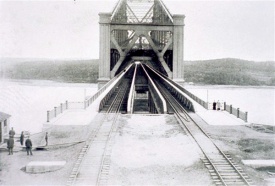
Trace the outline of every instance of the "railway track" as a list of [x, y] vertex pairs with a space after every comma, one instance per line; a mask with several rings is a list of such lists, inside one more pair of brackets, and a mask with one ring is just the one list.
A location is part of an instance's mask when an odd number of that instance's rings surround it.
[[224, 185], [228, 186], [233, 185], [231, 186], [242, 185], [252, 185], [252, 181], [244, 172], [241, 167], [234, 163], [231, 158], [229, 154], [225, 154], [214, 142], [208, 135], [192, 118], [187, 112], [161, 83], [160, 81], [155, 81], [158, 87], [167, 101], [170, 105], [174, 113], [182, 128], [187, 131], [187, 132], [193, 139], [198, 145], [204, 156], [202, 160], [205, 165], [209, 171], [215, 185]]
[[91, 133], [85, 145], [79, 155], [72, 171], [70, 175], [66, 185], [106, 185], [108, 181], [109, 172], [110, 168], [110, 157], [112, 149], [113, 141], [116, 133], [115, 132], [118, 126], [118, 120], [120, 113], [119, 114], [120, 109], [123, 99], [127, 92], [128, 81], [127, 80], [120, 86], [118, 93], [106, 113], [103, 114], [103, 118], [100, 118], [100, 121], [94, 122], [99, 124], [95, 128]]
[[[108, 181], [110, 166], [110, 158], [116, 130], [118, 126], [117, 122], [123, 101], [129, 90], [129, 79], [126, 78], [121, 85], [115, 97], [108, 108], [101, 121], [97, 122], [98, 124], [91, 133], [77, 160], [66, 185], [107, 185]], [[198, 148], [202, 153], [203, 156], [202, 161], [209, 171], [215, 185], [235, 186], [238, 185], [252, 185], [252, 181], [237, 164], [233, 162], [229, 154], [225, 154], [215, 143], [210, 137], [192, 118], [192, 113], [188, 113], [160, 80], [161, 79], [154, 76], [154, 80], [161, 93], [169, 104], [168, 112], [173, 112], [179, 122], [181, 127], [185, 130], [192, 141], [197, 144]]]

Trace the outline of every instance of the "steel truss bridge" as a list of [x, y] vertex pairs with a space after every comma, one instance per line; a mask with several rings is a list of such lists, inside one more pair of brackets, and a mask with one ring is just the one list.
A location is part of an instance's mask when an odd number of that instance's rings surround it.
[[183, 30], [184, 26], [184, 15], [172, 15], [162, 1], [163, 0], [120, 0], [114, 9], [111, 13], [99, 13], [100, 18], [99, 22], [100, 26], [100, 50], [99, 79], [98, 79], [100, 87], [107, 83], [107, 82], [118, 74], [130, 64], [138, 59], [148, 63], [152, 63], [154, 68], [174, 80], [179, 82], [183, 82], [183, 47], [184, 43], [183, 40], [184, 34]]
[[183, 92], [187, 91], [180, 84], [184, 82], [183, 75], [183, 39], [184, 15], [172, 15], [161, 0], [120, 0], [116, 6], [112, 13], [100, 13], [100, 53], [99, 76], [99, 91], [108, 89], [102, 96], [99, 106], [100, 114], [104, 115], [100, 121], [95, 122], [96, 125], [85, 145], [82, 150], [68, 179], [67, 185], [108, 185], [108, 178], [110, 171], [111, 155], [113, 140], [119, 125], [118, 120], [121, 113], [128, 114], [173, 114], [182, 128], [192, 140], [197, 147], [201, 152], [203, 161], [213, 180], [213, 185], [251, 185], [252, 182], [239, 166], [232, 161], [230, 155], [224, 153], [214, 142], [211, 138], [195, 121], [193, 115], [195, 110], [194, 103], [190, 97]]

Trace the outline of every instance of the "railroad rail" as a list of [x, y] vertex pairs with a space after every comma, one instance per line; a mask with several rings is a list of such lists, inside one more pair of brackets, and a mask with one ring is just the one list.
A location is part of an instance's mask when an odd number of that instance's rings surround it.
[[239, 185], [252, 185], [252, 181], [243, 171], [237, 164], [233, 163], [229, 155], [222, 152], [222, 151], [214, 142], [202, 128], [193, 120], [191, 116], [192, 114], [187, 112], [181, 105], [178, 101], [165, 87], [160, 80], [155, 80], [155, 81], [161, 92], [169, 104], [175, 115], [175, 116], [179, 122], [181, 127], [191, 136], [198, 145], [202, 152], [204, 156], [202, 160], [205, 165], [208, 169], [213, 180], [216, 185], [224, 185], [228, 186], [230, 185], [234, 186]]
[[[190, 100], [186, 101], [187, 97], [172, 83], [169, 83], [170, 80], [151, 70], [147, 67], [141, 66], [150, 80], [152, 85], [154, 85], [158, 95], [163, 98], [163, 102], [167, 103], [167, 113], [174, 113], [180, 125], [194, 143], [196, 143], [203, 155], [202, 161], [209, 171], [215, 185], [223, 185], [227, 186], [234, 185], [253, 185], [252, 181], [237, 164], [233, 162], [229, 154], [225, 154], [215, 143], [207, 133], [195, 122], [193, 113], [186, 110], [183, 105], [191, 110], [194, 108], [190, 106]], [[110, 157], [112, 149], [112, 142], [116, 134], [113, 132], [118, 126], [117, 122], [122, 105], [128, 95], [129, 89], [135, 87], [131, 83], [131, 78], [128, 77], [123, 79], [113, 92], [111, 105], [108, 101], [108, 109], [99, 123], [91, 133], [90, 137], [87, 141], [78, 158], [72, 171], [69, 179], [66, 185], [107, 185], [108, 181], [110, 166]]]
[[126, 95], [127, 91], [128, 82], [124, 81], [118, 91], [115, 98], [112, 102], [107, 112], [103, 114], [103, 119], [101, 118], [97, 127], [91, 132], [90, 136], [85, 145], [80, 153], [72, 171], [67, 182], [67, 185], [106, 185], [108, 181], [108, 178], [110, 166], [110, 156], [112, 148], [112, 140], [116, 134], [114, 132], [118, 126], [117, 120], [118, 120], [120, 108], [122, 104], [123, 97]]

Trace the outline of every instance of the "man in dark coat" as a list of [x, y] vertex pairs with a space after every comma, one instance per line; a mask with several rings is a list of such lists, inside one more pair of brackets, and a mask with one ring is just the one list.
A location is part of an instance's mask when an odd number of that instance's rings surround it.
[[14, 138], [15, 132], [13, 128], [13, 126], [9, 132], [9, 135], [13, 138]]
[[27, 151], [27, 155], [30, 155], [28, 154], [33, 155], [32, 152], [32, 142], [29, 138], [28, 136], [28, 138], [25, 142], [26, 149]]
[[20, 137], [20, 141], [21, 147], [24, 143], [24, 135], [23, 130]]
[[216, 110], [216, 102], [214, 100], [213, 105], [213, 110]]
[[13, 137], [9, 136], [11, 137], [7, 140], [7, 147], [9, 151], [9, 155], [13, 155], [14, 141]]

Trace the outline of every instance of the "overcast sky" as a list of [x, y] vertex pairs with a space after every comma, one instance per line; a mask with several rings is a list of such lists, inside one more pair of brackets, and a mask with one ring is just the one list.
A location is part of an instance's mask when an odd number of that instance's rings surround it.
[[[117, 1], [118, 0], [103, 0], [81, 1], [77, 0], [57, 1], [4, 1], [0, 0], [0, 57], [56, 58], [90, 58], [97, 59], [99, 55], [99, 35], [98, 12], [111, 12]], [[228, 57], [259, 61], [274, 60], [274, 1], [201, 1], [163, 0], [172, 14], [185, 14], [184, 56], [185, 60], [194, 60], [224, 58]]]

